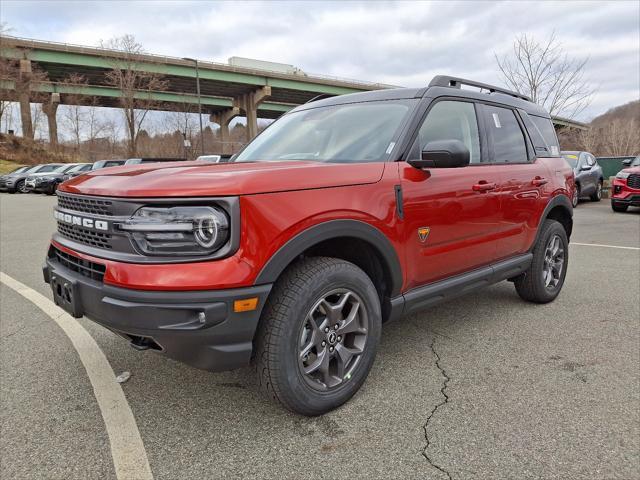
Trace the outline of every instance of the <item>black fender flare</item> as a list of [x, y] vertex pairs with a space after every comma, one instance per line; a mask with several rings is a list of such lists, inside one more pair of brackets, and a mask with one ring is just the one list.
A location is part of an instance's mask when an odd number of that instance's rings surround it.
[[299, 233], [284, 244], [278, 250], [265, 264], [256, 278], [254, 285], [274, 283], [289, 264], [308, 249], [326, 240], [342, 237], [351, 237], [365, 241], [374, 247], [383, 259], [385, 263], [391, 278], [391, 298], [399, 295], [402, 287], [403, 279], [401, 264], [395, 249], [389, 240], [381, 231], [369, 224], [362, 221], [344, 219], [346, 220], [332, 220], [315, 225]]
[[[545, 219], [548, 218], [549, 212], [556, 207], [560, 206], [565, 209], [571, 218], [573, 217], [573, 207], [571, 201], [568, 196], [563, 194], [559, 194], [552, 198], [547, 205], [544, 210], [540, 218], [536, 235], [535, 239], [532, 245], [530, 250], [534, 249], [538, 241], [541, 231], [541, 227]], [[568, 232], [568, 238], [571, 232]]]

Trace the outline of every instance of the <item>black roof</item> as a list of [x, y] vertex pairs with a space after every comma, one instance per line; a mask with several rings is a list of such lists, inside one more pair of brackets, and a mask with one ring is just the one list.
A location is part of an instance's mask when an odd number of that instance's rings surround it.
[[[524, 95], [501, 88], [486, 84], [454, 77], [438, 75], [432, 80], [427, 88], [408, 88], [388, 89], [342, 95], [311, 101], [296, 108], [291, 111], [296, 111], [325, 106], [383, 100], [395, 100], [415, 98], [448, 96], [466, 98], [493, 102], [524, 110], [528, 114], [550, 118], [549, 113], [542, 107], [532, 102]], [[461, 89], [462, 85], [474, 87], [482, 90]]]

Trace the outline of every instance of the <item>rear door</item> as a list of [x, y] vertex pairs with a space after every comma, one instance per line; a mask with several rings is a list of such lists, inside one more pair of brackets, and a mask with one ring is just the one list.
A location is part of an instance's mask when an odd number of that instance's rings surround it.
[[[546, 199], [550, 194], [550, 173], [542, 160], [536, 157], [536, 150], [527, 133], [523, 119], [518, 111], [507, 107], [486, 104], [481, 107], [488, 138], [490, 160], [499, 173], [500, 220], [496, 259], [504, 259], [527, 251], [532, 243], [537, 231], [538, 221], [546, 203]], [[542, 156], [549, 155], [546, 149], [540, 148]]]
[[471, 165], [460, 168], [431, 168], [426, 171], [417, 169], [405, 162], [400, 162], [399, 166], [404, 208], [404, 239], [407, 264], [407, 288], [409, 289], [492, 263], [496, 256], [496, 235], [500, 228], [500, 217], [497, 170], [486, 162], [484, 143], [478, 123], [476, 104], [469, 101], [445, 98], [434, 100], [421, 124], [409, 153], [410, 158], [420, 158], [421, 152], [429, 142], [439, 140], [460, 140], [470, 152]]

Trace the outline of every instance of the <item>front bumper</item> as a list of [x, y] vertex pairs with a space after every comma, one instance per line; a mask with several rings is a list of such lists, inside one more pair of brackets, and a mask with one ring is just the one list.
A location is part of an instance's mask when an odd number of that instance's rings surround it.
[[640, 206], [640, 189], [633, 188], [627, 185], [627, 180], [615, 178], [612, 184], [611, 202], [616, 205], [625, 206]]
[[612, 197], [611, 200], [612, 204], [623, 206], [640, 206], [640, 194], [635, 195], [631, 195], [621, 198], [616, 197]]
[[0, 181], [0, 191], [3, 191], [12, 192], [16, 190], [16, 183], [18, 182], [12, 182]]
[[[84, 316], [130, 341], [134, 348], [156, 350], [171, 358], [198, 368], [213, 371], [228, 370], [247, 365], [250, 361], [254, 336], [262, 308], [271, 289], [271, 285], [265, 285], [223, 290], [195, 291], [149, 291], [120, 288], [103, 283], [91, 265], [87, 275], [87, 262], [77, 257], [78, 263], [71, 263], [50, 253], [43, 268], [44, 280], [52, 286], [55, 302], [77, 317]], [[258, 296], [258, 307], [252, 311], [238, 313], [234, 311], [234, 301]]]

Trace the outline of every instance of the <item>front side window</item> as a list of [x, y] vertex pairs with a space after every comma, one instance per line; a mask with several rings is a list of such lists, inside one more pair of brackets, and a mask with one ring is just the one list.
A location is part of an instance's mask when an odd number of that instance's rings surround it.
[[399, 129], [417, 100], [391, 100], [337, 105], [313, 108], [290, 113], [276, 121], [253, 141], [236, 157], [235, 162], [275, 161], [289, 161], [293, 160], [343, 163], [356, 162], [374, 162], [387, 160], [394, 146], [393, 142]]
[[479, 133], [474, 104], [469, 102], [451, 101], [440, 101], [432, 107], [420, 128], [417, 139], [413, 146], [410, 154], [411, 158], [420, 158], [421, 153], [429, 142], [441, 140], [459, 140], [466, 146], [470, 153], [470, 163], [481, 163]]
[[485, 121], [489, 134], [493, 141], [493, 155], [492, 161], [496, 163], [523, 163], [528, 161], [528, 157], [524, 135], [513, 111], [509, 109], [495, 106], [484, 105]]

